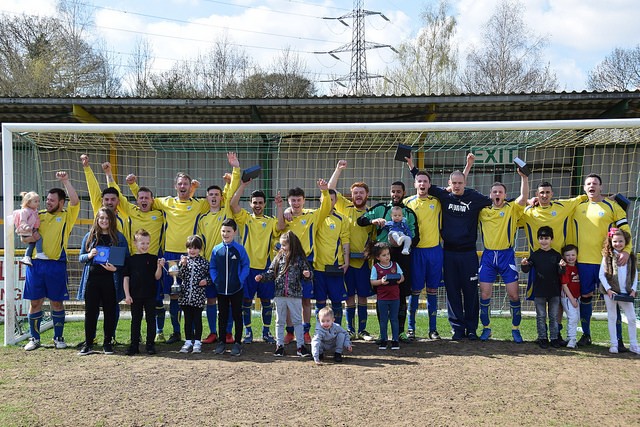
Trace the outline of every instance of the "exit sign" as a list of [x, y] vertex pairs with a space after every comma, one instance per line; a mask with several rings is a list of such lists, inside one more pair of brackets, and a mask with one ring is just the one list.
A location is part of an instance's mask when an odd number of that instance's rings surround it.
[[471, 152], [475, 155], [475, 164], [493, 164], [497, 165], [502, 164], [508, 164], [512, 163], [514, 158], [518, 156], [518, 149], [515, 147], [497, 147], [489, 148], [483, 147], [485, 148], [471, 148]]

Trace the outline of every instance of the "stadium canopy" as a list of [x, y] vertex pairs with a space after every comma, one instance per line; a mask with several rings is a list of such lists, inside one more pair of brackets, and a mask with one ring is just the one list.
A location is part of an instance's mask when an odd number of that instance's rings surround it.
[[108, 123], [306, 123], [378, 123], [434, 121], [442, 122], [597, 119], [604, 118], [640, 118], [640, 90], [620, 92], [571, 92], [532, 94], [379, 96], [357, 97], [324, 97], [257, 99], [227, 98], [192, 99], [157, 99], [128, 97], [102, 98], [78, 97], [50, 98], [0, 97], [0, 122], [34, 122], [57, 123], [95, 122]]

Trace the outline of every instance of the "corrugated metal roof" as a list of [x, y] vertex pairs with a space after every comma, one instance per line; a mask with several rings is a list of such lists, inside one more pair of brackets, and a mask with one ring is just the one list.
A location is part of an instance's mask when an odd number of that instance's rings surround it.
[[303, 123], [404, 122], [435, 121], [440, 122], [590, 119], [605, 118], [640, 118], [640, 91], [622, 92], [570, 92], [535, 94], [382, 96], [354, 97], [332, 97], [253, 99], [226, 98], [204, 99], [157, 99], [121, 97], [107, 98], [72, 97], [66, 98], [0, 98], [0, 122], [50, 122], [55, 123], [78, 122], [72, 111], [74, 105], [80, 106], [101, 122], [106, 123]]

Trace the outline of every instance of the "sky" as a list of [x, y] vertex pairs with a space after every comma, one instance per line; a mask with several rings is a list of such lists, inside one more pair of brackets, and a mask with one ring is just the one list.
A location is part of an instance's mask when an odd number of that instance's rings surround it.
[[[282, 49], [288, 48], [305, 62], [308, 72], [306, 77], [316, 82], [350, 74], [351, 51], [337, 54], [337, 59], [323, 52], [350, 46], [353, 30], [334, 18], [350, 14], [355, 3], [350, 0], [78, 0], [93, 12], [94, 25], [90, 27], [91, 37], [118, 59], [123, 74], [129, 72], [133, 49], [142, 38], [149, 41], [155, 58], [153, 65], [154, 72], [168, 70], [175, 61], [190, 59], [209, 50], [217, 38], [226, 37], [235, 45], [243, 49], [261, 66], [266, 68], [273, 64]], [[526, 9], [524, 20], [529, 29], [539, 35], [547, 37], [549, 42], [544, 52], [544, 59], [557, 75], [561, 91], [585, 91], [588, 73], [616, 47], [631, 48], [640, 43], [640, 0], [521, 0]], [[378, 14], [371, 14], [365, 20], [365, 39], [370, 42], [393, 46], [416, 37], [421, 26], [421, 11], [427, 6], [437, 7], [437, 0], [362, 0], [364, 10], [381, 13], [388, 21]], [[450, 12], [458, 21], [456, 38], [462, 60], [470, 45], [480, 43], [483, 28], [499, 0], [450, 0]], [[0, 13], [55, 15], [56, 0], [1, 0]], [[389, 48], [367, 50], [367, 69], [370, 74], [383, 74], [385, 67], [393, 64], [394, 54]], [[328, 94], [328, 84], [319, 83], [320, 95]], [[351, 25], [350, 17], [344, 20]]]

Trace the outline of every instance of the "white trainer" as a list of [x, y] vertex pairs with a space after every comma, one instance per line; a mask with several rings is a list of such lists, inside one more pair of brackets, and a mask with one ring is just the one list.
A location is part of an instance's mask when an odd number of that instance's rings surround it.
[[31, 351], [36, 349], [40, 347], [41, 345], [40, 340], [38, 340], [32, 337], [33, 338], [30, 338], [28, 343], [24, 346], [24, 350], [27, 351]]

